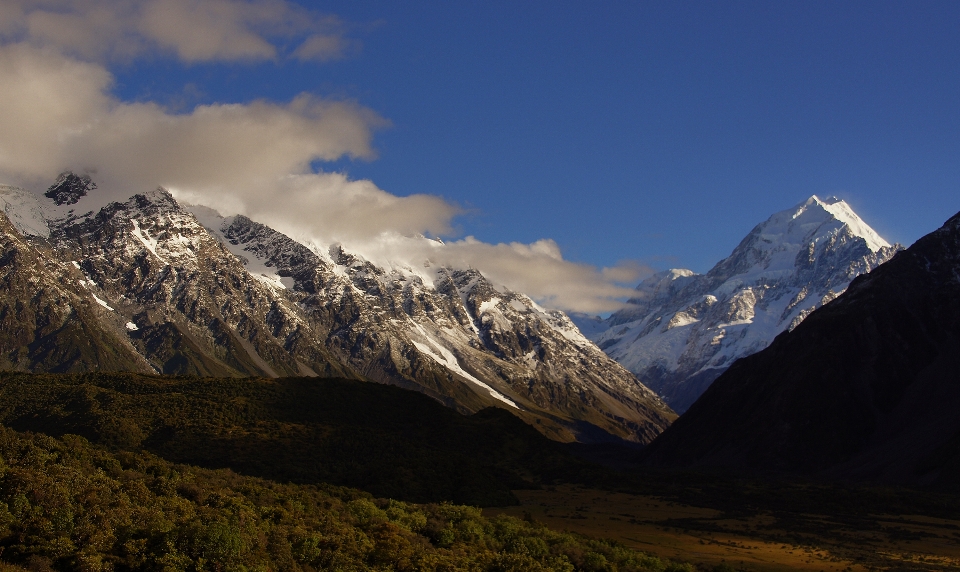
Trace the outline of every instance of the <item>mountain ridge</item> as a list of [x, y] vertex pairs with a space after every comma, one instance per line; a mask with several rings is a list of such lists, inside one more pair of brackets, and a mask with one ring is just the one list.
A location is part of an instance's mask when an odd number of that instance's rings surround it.
[[[92, 187], [71, 204], [42, 205], [46, 232], [37, 224], [5, 225], [5, 235], [19, 235], [22, 252], [42, 250], [57, 269], [56, 281], [68, 285], [74, 296], [66, 306], [92, 302], [95, 312], [82, 315], [79, 323], [95, 329], [106, 320], [128, 355], [118, 363], [103, 364], [107, 369], [197, 375], [330, 376], [369, 379], [423, 392], [465, 413], [491, 405], [507, 407], [549, 436], [562, 440], [619, 440], [650, 442], [675, 416], [657, 396], [583, 337], [562, 312], [544, 310], [524, 295], [497, 288], [476, 270], [440, 269], [434, 284], [427, 284], [414, 273], [378, 267], [336, 244], [324, 250], [302, 244], [249, 218], [190, 213], [162, 188], [89, 211], [83, 205], [102, 202]], [[27, 224], [36, 209], [20, 194], [7, 187], [0, 194], [8, 214]], [[22, 360], [9, 364], [12, 369], [49, 372], [63, 365], [49, 360]], [[34, 272], [12, 264], [9, 275]], [[88, 361], [74, 364], [81, 370], [101, 367]], [[20, 277], [29, 280], [51, 279], [47, 270], [46, 275]], [[103, 336], [96, 333], [85, 338], [92, 343]]]

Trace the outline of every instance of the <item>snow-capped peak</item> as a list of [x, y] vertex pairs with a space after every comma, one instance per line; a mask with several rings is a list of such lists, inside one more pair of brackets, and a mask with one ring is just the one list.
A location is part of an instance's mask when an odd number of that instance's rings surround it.
[[816, 195], [812, 196], [792, 209], [794, 219], [819, 218], [823, 212], [829, 217], [848, 228], [853, 235], [862, 238], [871, 252], [877, 252], [882, 248], [888, 248], [892, 246], [860, 218], [846, 202], [836, 197], [820, 198]]
[[[846, 202], [835, 197], [831, 197], [826, 201], [822, 202], [823, 208], [830, 212], [836, 218], [848, 226], [853, 234], [864, 239], [872, 252], [877, 252], [882, 248], [888, 248], [892, 246], [878, 234], [858, 216]], [[811, 199], [816, 199], [815, 194]]]

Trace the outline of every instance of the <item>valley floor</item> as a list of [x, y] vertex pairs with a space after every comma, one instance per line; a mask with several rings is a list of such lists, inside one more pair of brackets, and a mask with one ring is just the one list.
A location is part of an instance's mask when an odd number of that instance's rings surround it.
[[858, 517], [843, 514], [750, 509], [733, 511], [681, 503], [669, 498], [648, 494], [632, 494], [567, 485], [514, 492], [521, 502], [519, 506], [484, 509], [486, 517], [502, 514], [535, 519], [554, 529], [613, 539], [631, 548], [667, 558], [676, 558], [713, 568], [724, 563], [736, 569], [763, 571], [806, 570], [815, 571], [904, 570], [937, 570], [960, 569], [960, 520], [914, 515], [894, 515], [876, 514]]

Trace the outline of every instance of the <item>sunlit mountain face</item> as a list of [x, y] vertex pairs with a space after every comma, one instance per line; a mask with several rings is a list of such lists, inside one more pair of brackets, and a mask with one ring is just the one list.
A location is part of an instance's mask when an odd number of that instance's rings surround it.
[[664, 271], [642, 281], [626, 308], [603, 320], [577, 320], [601, 348], [657, 392], [678, 412], [684, 412], [732, 362], [766, 347], [780, 333], [795, 328], [805, 317], [843, 292], [851, 280], [890, 259], [902, 246], [889, 244], [873, 230], [841, 199], [812, 197], [794, 207], [777, 213], [753, 229], [730, 255], [702, 276], [684, 268]]
[[[378, 266], [338, 244], [301, 243], [245, 216], [224, 217], [207, 207], [183, 207], [163, 189], [96, 208], [96, 189], [69, 202], [16, 189], [4, 187], [8, 288], [5, 296], [11, 309], [27, 298], [33, 306], [4, 314], [11, 323], [6, 340], [8, 367], [29, 371], [130, 371], [220, 376], [345, 376], [387, 383], [423, 392], [465, 413], [491, 406], [507, 408], [557, 440], [650, 442], [676, 416], [655, 394], [583, 336], [563, 312], [545, 309], [523, 294], [493, 284], [477, 269], [442, 266]], [[29, 297], [30, 282], [45, 285]], [[440, 249], [444, 244], [420, 237]], [[92, 190], [93, 183], [76, 178]]]

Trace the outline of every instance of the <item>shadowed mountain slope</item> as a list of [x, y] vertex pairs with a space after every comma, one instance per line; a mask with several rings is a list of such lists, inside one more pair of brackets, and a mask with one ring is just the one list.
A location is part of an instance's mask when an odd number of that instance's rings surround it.
[[535, 487], [556, 477], [573, 477], [589, 467], [569, 454], [568, 445], [552, 442], [506, 410], [490, 407], [467, 417], [421, 394], [379, 384], [335, 378], [227, 378], [163, 377], [127, 373], [59, 375], [4, 372], [0, 374], [0, 425], [57, 436], [76, 434], [115, 450], [147, 450], [169, 460], [211, 468], [230, 468], [240, 473], [285, 482], [315, 484], [324, 482], [361, 488], [378, 495], [418, 502], [452, 501], [483, 505], [514, 504], [512, 489]]

